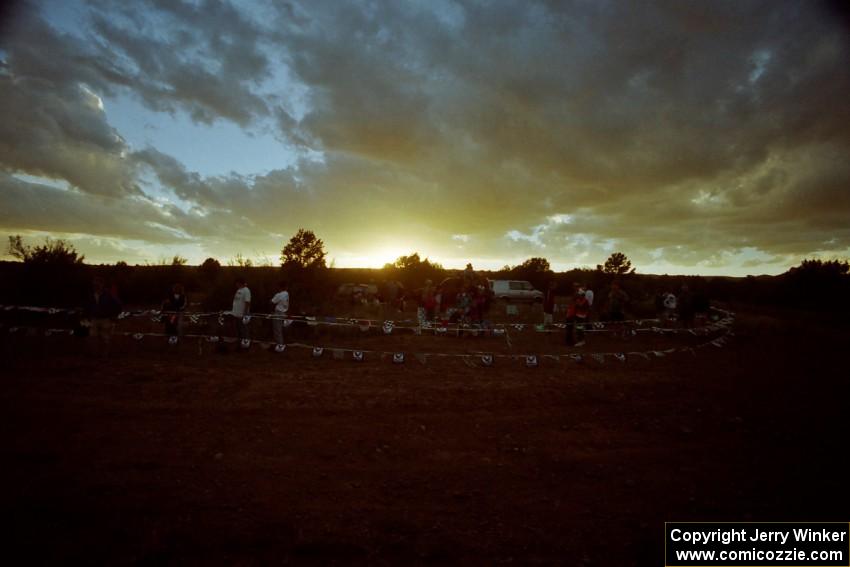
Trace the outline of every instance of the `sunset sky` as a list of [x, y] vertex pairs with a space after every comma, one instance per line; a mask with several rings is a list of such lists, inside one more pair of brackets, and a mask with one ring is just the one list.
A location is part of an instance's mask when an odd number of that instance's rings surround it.
[[178, 254], [197, 264], [210, 255], [224, 262], [236, 255], [276, 262], [283, 245], [301, 226], [317, 232], [337, 267], [379, 266], [413, 250], [451, 267], [497, 268], [535, 256], [545, 256], [556, 269], [597, 265], [613, 251], [626, 252], [640, 272], [744, 275], [782, 272], [805, 257], [850, 257], [850, 27], [835, 2], [613, 2], [295, 1], [56, 0], [24, 3], [4, 12], [0, 43], [0, 235], [20, 234], [33, 244], [48, 236], [70, 240], [91, 262], [152, 262]]

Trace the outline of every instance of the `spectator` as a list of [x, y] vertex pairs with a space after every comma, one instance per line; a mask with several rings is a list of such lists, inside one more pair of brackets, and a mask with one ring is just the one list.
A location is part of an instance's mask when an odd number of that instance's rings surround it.
[[121, 305], [115, 294], [106, 288], [103, 279], [96, 277], [93, 281], [93, 290], [88, 299], [85, 310], [89, 325], [89, 332], [94, 341], [93, 354], [107, 357], [109, 353], [111, 338], [114, 331], [116, 320], [121, 311]]
[[668, 323], [674, 321], [676, 313], [677, 307], [677, 298], [673, 293], [668, 291], [664, 293], [663, 300], [663, 310], [664, 318]]
[[543, 314], [544, 312], [543, 322], [544, 326], [552, 324], [554, 320], [555, 298], [556, 283], [554, 280], [549, 282], [543, 303]]
[[231, 313], [234, 318], [236, 329], [237, 338], [241, 340], [250, 340], [249, 323], [245, 317], [250, 317], [251, 297], [251, 292], [243, 278], [236, 279], [236, 291], [234, 295]]
[[432, 321], [435, 317], [435, 312], [438, 308], [437, 290], [433, 285], [432, 280], [427, 279], [421, 293], [420, 302], [421, 307], [424, 309], [425, 319], [428, 321]]
[[622, 321], [625, 319], [624, 312], [625, 306], [629, 299], [628, 295], [622, 289], [618, 281], [614, 281], [611, 286], [611, 289], [608, 296], [608, 308], [609, 312], [607, 316], [608, 320], [613, 321]]
[[385, 282], [383, 292], [383, 299], [387, 306], [392, 309], [395, 309], [398, 300], [399, 292], [399, 285], [393, 280], [389, 280]]
[[491, 304], [491, 292], [488, 286], [479, 283], [479, 284], [475, 286], [476, 294], [475, 299], [476, 321], [480, 324], [484, 324], [487, 315]]
[[688, 284], [683, 284], [680, 289], [678, 300], [678, 315], [682, 326], [689, 328], [693, 326], [695, 314], [694, 303], [694, 298], [687, 285]]
[[612, 284], [608, 296], [608, 312], [607, 319], [615, 324], [612, 329], [612, 334], [626, 337], [625, 328], [621, 322], [625, 319], [624, 313], [625, 307], [629, 299], [628, 295], [621, 288], [619, 282], [615, 280]]
[[590, 289], [586, 287], [583, 287], [585, 297], [587, 301], [588, 313], [588, 320], [590, 320], [593, 312], [594, 296], [594, 292]]
[[584, 327], [587, 322], [589, 307], [585, 292], [580, 283], [576, 282], [573, 287], [574, 292], [568, 307], [566, 322], [566, 342], [568, 346], [573, 346], [580, 347], [586, 344], [584, 332]]
[[165, 325], [166, 333], [169, 337], [174, 336], [180, 336], [182, 329], [182, 312], [186, 309], [187, 301], [183, 285], [178, 283], [172, 287], [172, 294], [162, 303], [162, 310], [165, 311]]
[[466, 286], [473, 284], [475, 282], [476, 276], [475, 272], [471, 263], [467, 263], [466, 267], [463, 273], [463, 279]]
[[274, 306], [274, 317], [272, 321], [274, 338], [277, 345], [285, 345], [284, 331], [285, 327], [285, 320], [288, 314], [290, 301], [290, 295], [288, 291], [288, 283], [282, 280], [278, 285], [278, 292], [272, 297], [271, 302]]

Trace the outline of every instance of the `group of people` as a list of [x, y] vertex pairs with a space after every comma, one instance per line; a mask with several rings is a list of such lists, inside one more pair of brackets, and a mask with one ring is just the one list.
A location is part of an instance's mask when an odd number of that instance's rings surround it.
[[668, 290], [658, 294], [655, 299], [655, 306], [658, 317], [668, 323], [677, 321], [684, 327], [693, 327], [696, 313], [696, 301], [694, 295], [690, 290], [687, 284], [683, 284], [679, 291], [678, 296]]
[[[78, 333], [98, 339], [92, 343], [97, 354], [108, 355], [110, 341], [116, 322], [122, 310], [122, 305], [116, 290], [107, 287], [102, 278], [94, 278], [92, 285], [92, 290], [85, 305]], [[244, 278], [238, 278], [235, 283], [236, 289], [234, 294], [230, 313], [236, 336], [241, 340], [250, 340], [251, 292]], [[161, 305], [166, 336], [177, 337], [182, 334], [183, 314], [188, 305], [184, 285], [177, 283], [172, 286], [171, 292]], [[285, 344], [285, 326], [284, 319], [289, 312], [290, 298], [287, 282], [281, 280], [277, 286], [277, 290], [270, 302], [277, 317], [272, 319], [273, 335], [277, 345]]]
[[431, 280], [426, 280], [424, 286], [413, 293], [418, 305], [418, 317], [420, 321], [433, 321], [444, 313], [448, 321], [453, 323], [476, 324], [483, 324], [492, 301], [492, 292], [485, 284], [472, 278], [463, 278], [459, 280], [448, 280], [441, 286], [435, 286]]
[[[236, 282], [236, 289], [233, 300], [231, 314], [236, 330], [237, 338], [241, 341], [250, 340], [251, 292], [243, 278], [239, 278]], [[270, 301], [273, 307], [273, 312], [276, 317], [272, 318], [272, 326], [274, 339], [277, 346], [285, 345], [285, 317], [289, 314], [290, 296], [287, 281], [280, 281], [277, 285], [277, 290]]]
[[[566, 307], [565, 321], [566, 325], [566, 345], [571, 346], [583, 346], [586, 342], [584, 328], [591, 321], [595, 296], [594, 291], [579, 282], [574, 282]], [[607, 298], [607, 312], [603, 315], [607, 321], [616, 322], [625, 320], [625, 308], [629, 301], [629, 296], [622, 288], [619, 281], [615, 280], [611, 285]], [[557, 283], [551, 280], [543, 299], [543, 326], [553, 325], [555, 316]], [[618, 332], [616, 326], [613, 331]]]
[[[444, 313], [451, 322], [466, 324], [483, 324], [493, 297], [492, 291], [468, 267], [459, 278], [451, 278], [438, 287], [429, 279], [413, 295], [418, 304], [419, 321], [433, 321]], [[108, 352], [109, 340], [122, 307], [116, 291], [107, 287], [101, 278], [95, 278], [85, 309], [85, 334], [96, 337], [99, 350]], [[585, 328], [593, 318], [595, 293], [581, 282], [574, 282], [565, 308], [566, 345], [579, 347], [586, 344]], [[677, 320], [687, 328], [693, 325], [695, 310], [695, 299], [687, 285], [682, 285], [677, 296], [668, 290], [658, 294], [655, 301], [659, 317], [668, 322]], [[236, 337], [242, 341], [250, 340], [250, 325], [252, 302], [251, 291], [243, 277], [236, 280], [230, 315]], [[182, 332], [183, 314], [188, 304], [184, 286], [178, 283], [172, 286], [171, 293], [162, 303], [165, 331], [169, 337], [178, 337]], [[280, 281], [270, 302], [273, 308], [272, 329], [275, 342], [278, 346], [285, 345], [285, 321], [290, 309], [290, 295], [286, 281]], [[608, 290], [604, 319], [614, 323], [625, 320], [625, 311], [630, 299], [618, 280], [614, 280]], [[550, 281], [542, 301], [544, 327], [552, 325], [555, 320], [557, 286], [555, 281]], [[403, 299], [400, 283], [389, 296], [393, 303]], [[625, 334], [625, 326], [620, 330]]]
[[[575, 282], [567, 304], [565, 321], [566, 325], [566, 334], [565, 338], [567, 346], [583, 346], [585, 343], [584, 326], [588, 322], [594, 299], [594, 292], [580, 283]], [[543, 299], [543, 322], [544, 326], [553, 324], [556, 305], [555, 301], [556, 295], [556, 282], [550, 281]]]

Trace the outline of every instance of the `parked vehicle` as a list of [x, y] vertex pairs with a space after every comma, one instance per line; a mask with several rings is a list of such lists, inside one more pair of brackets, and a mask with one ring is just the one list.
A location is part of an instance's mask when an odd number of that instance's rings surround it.
[[363, 300], [372, 300], [376, 298], [378, 294], [378, 289], [376, 284], [362, 284], [346, 283], [339, 286], [336, 294], [338, 298], [345, 299], [349, 299], [356, 302]]
[[530, 282], [522, 280], [489, 280], [490, 288], [496, 298], [507, 301], [527, 301], [542, 302], [544, 296], [543, 292], [536, 290]]

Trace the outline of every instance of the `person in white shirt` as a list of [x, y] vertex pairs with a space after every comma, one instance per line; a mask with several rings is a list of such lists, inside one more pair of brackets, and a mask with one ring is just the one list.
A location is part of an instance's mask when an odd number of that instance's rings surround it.
[[240, 340], [250, 339], [249, 328], [248, 323], [244, 321], [245, 316], [250, 316], [251, 297], [251, 293], [244, 279], [241, 278], [236, 280], [236, 291], [234, 295], [232, 309], [231, 313], [235, 319], [236, 325], [237, 335]]
[[281, 280], [278, 287], [278, 292], [272, 297], [271, 302], [275, 305], [274, 313], [275, 317], [272, 321], [273, 327], [274, 338], [277, 345], [281, 345], [285, 344], [284, 337], [285, 318], [288, 314], [290, 297], [287, 288], [287, 283]]
[[675, 295], [671, 292], [666, 292], [664, 296], [663, 305], [665, 310], [664, 317], [668, 323], [674, 321], [676, 317], [675, 318], [677, 307], [677, 299]]
[[590, 289], [584, 286], [584, 292], [588, 305], [588, 321], [589, 321], [595, 318], [594, 315], [593, 302], [594, 304], [594, 292]]

